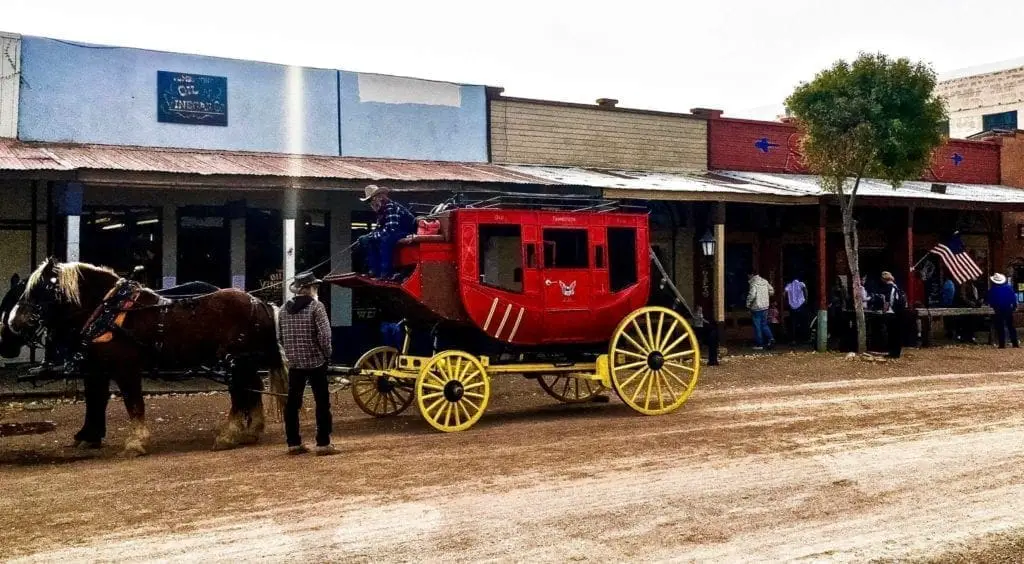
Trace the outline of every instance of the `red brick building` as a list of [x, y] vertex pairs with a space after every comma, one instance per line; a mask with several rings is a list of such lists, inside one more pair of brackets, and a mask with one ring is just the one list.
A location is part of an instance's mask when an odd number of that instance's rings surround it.
[[[951, 140], [935, 151], [930, 166], [919, 182], [909, 182], [896, 191], [881, 181], [871, 180], [862, 185], [856, 214], [859, 222], [861, 270], [872, 284], [883, 270], [891, 271], [914, 303], [923, 308], [935, 305], [945, 271], [927, 251], [958, 228], [966, 247], [985, 272], [1006, 271], [1011, 257], [1021, 256], [1020, 265], [1024, 267], [1024, 247], [1018, 244], [1017, 214], [1010, 215], [1006, 210], [1020, 209], [1019, 197], [1001, 185], [1024, 186], [1024, 137], [1003, 137], [997, 139]], [[804, 205], [728, 204], [725, 213], [725, 324], [731, 336], [745, 336], [746, 314], [742, 302], [746, 270], [753, 266], [779, 290], [794, 274], [803, 273], [819, 309], [825, 309], [829, 290], [847, 269], [838, 208], [832, 196], [819, 194]], [[800, 133], [794, 124], [726, 118], [718, 110], [694, 110], [708, 119], [708, 175], [811, 192], [817, 185], [817, 177], [807, 175], [799, 145]], [[910, 269], [921, 259], [932, 261], [935, 274], [925, 282]], [[699, 302], [711, 307], [710, 297], [695, 290]]]

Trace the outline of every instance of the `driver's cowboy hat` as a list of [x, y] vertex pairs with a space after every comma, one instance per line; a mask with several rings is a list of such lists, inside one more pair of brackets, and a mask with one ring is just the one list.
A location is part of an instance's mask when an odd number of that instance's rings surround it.
[[370, 184], [365, 187], [365, 197], [361, 198], [359, 201], [366, 202], [378, 195], [387, 194], [391, 191], [387, 186], [381, 186]]
[[990, 278], [991, 282], [996, 285], [1000, 285], [1005, 284], [1007, 280], [1006, 276], [1000, 273], [994, 273]]
[[308, 271], [298, 274], [290, 286], [290, 290], [294, 293], [305, 287], [307, 287], [321, 284], [323, 281], [315, 277], [313, 273]]

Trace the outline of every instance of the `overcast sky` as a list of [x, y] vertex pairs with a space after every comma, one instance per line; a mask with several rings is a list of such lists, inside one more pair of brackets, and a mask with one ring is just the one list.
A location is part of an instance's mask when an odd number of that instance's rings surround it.
[[794, 86], [837, 59], [854, 57], [860, 49], [930, 61], [938, 73], [1024, 57], [1024, 42], [1012, 31], [1024, 18], [1024, 0], [845, 0], [710, 0], [698, 2], [513, 0], [504, 2], [423, 0], [419, 1], [206, 1], [0, 0], [0, 31], [81, 41], [329, 68], [383, 73], [504, 87], [506, 95], [591, 103], [598, 97], [619, 98], [621, 106], [684, 112], [693, 107], [717, 107], [734, 116], [773, 118]]

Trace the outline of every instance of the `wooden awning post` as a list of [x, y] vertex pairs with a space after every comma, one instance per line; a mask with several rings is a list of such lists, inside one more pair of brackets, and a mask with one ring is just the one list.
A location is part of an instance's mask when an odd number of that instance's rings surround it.
[[828, 282], [827, 277], [827, 218], [828, 206], [822, 202], [819, 206], [819, 214], [817, 238], [816, 242], [818, 259], [818, 302], [816, 351], [821, 352], [826, 352], [828, 340], [827, 319]]

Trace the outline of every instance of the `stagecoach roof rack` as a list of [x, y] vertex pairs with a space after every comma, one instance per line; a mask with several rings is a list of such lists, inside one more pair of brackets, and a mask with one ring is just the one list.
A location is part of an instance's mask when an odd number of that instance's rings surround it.
[[648, 207], [623, 203], [617, 200], [611, 200], [597, 197], [578, 195], [506, 192], [498, 194], [491, 192], [472, 193], [468, 192], [461, 192], [455, 194], [443, 203], [436, 205], [414, 204], [416, 208], [428, 207], [431, 215], [455, 209], [527, 209], [548, 211], [601, 213], [616, 212], [649, 213]]

